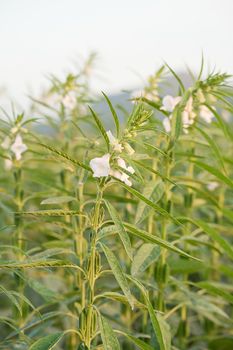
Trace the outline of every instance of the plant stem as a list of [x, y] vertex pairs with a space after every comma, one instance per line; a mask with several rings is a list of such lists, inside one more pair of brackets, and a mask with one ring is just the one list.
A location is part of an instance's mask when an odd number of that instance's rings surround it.
[[87, 308], [86, 332], [85, 337], [85, 343], [89, 350], [91, 346], [92, 333], [93, 323], [93, 304], [95, 295], [94, 291], [95, 287], [96, 273], [96, 242], [98, 230], [100, 222], [100, 209], [103, 193], [103, 184], [100, 183], [98, 190], [98, 192], [95, 206], [94, 210], [93, 225], [93, 235], [91, 241], [91, 247], [90, 258], [88, 278], [89, 282], [89, 298]]
[[[166, 264], [167, 254], [167, 250], [163, 248], [161, 250], [160, 262], [159, 260], [158, 267], [157, 275], [158, 281], [158, 310], [162, 311], [166, 311], [165, 310], [164, 291], [166, 287], [167, 281], [167, 268]], [[164, 206], [166, 210], [170, 211], [169, 205], [170, 197], [170, 185], [167, 180], [166, 182], [165, 180], [164, 201]], [[169, 157], [164, 158], [165, 164], [165, 176], [169, 179], [170, 175], [172, 164], [172, 158], [170, 154]], [[167, 220], [166, 218], [162, 218], [161, 227], [161, 238], [164, 240], [168, 239], [167, 238]]]
[[[187, 310], [187, 306], [184, 304], [181, 308], [181, 325], [180, 340], [180, 344], [181, 348], [185, 348], [187, 343], [186, 342], [188, 335], [189, 332], [188, 327]], [[184, 203], [184, 204], [186, 208], [186, 213], [187, 217], [190, 217], [192, 213], [193, 195], [193, 191], [190, 189], [188, 189], [188, 194], [187, 203]], [[194, 164], [190, 163], [188, 167], [188, 171], [187, 172], [188, 178], [193, 178], [194, 174]], [[191, 229], [191, 224], [188, 222], [185, 226], [183, 232], [184, 235], [188, 235], [190, 233]], [[186, 282], [188, 281], [188, 273], [184, 273], [183, 277], [183, 281]], [[184, 247], [184, 251], [188, 251], [187, 243], [185, 240]], [[195, 154], [195, 149], [193, 145], [191, 144], [192, 149], [192, 153]]]
[[[15, 224], [16, 228], [16, 232], [15, 237], [16, 245], [19, 249], [18, 252], [17, 257], [19, 261], [22, 261], [23, 257], [22, 251], [23, 249], [23, 220], [21, 215], [20, 214], [23, 208], [23, 203], [22, 180], [22, 170], [21, 168], [17, 168], [14, 173], [15, 183], [15, 197], [16, 211], [14, 219]], [[20, 314], [18, 318], [19, 323], [19, 327], [20, 329], [23, 325], [25, 314], [26, 308], [26, 306], [24, 310], [24, 303], [22, 298], [20, 298], [19, 303], [22, 310], [22, 317]], [[20, 295], [24, 295], [25, 282], [24, 281], [20, 276], [16, 276], [17, 282], [19, 285], [19, 293]], [[22, 275], [25, 272], [21, 271]], [[23, 334], [23, 331], [21, 331], [21, 334]]]

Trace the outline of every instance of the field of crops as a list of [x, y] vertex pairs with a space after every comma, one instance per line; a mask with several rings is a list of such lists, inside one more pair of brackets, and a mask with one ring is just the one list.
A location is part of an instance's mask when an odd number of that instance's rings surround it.
[[[0, 311], [0, 349], [37, 350], [95, 350], [233, 350], [232, 306], [233, 298], [232, 242], [233, 238], [233, 94], [230, 75], [214, 72], [205, 75], [203, 62], [198, 76], [191, 76], [192, 83], [188, 88], [170, 66], [165, 65], [149, 77], [147, 85], [139, 92], [132, 94], [129, 112], [120, 106], [113, 105], [107, 91], [101, 95], [108, 111], [108, 119], [98, 114], [93, 106], [94, 97], [90, 89], [89, 62], [76, 74], [69, 74], [62, 79], [51, 75], [49, 88], [39, 97], [31, 97], [31, 107], [24, 113], [13, 107], [11, 112], [1, 109], [0, 132]], [[172, 76], [177, 84], [172, 96], [166, 92], [166, 83]], [[112, 126], [109, 131], [105, 124]]]

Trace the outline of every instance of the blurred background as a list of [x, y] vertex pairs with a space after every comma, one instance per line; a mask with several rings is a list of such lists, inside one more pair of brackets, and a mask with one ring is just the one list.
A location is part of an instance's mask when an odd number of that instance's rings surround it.
[[25, 106], [28, 102], [26, 95], [29, 93], [35, 95], [46, 85], [46, 77], [49, 73], [60, 74], [73, 67], [86, 59], [91, 52], [97, 52], [97, 57], [92, 79], [92, 87], [96, 93], [103, 89], [107, 94], [119, 94], [121, 90], [139, 88], [144, 85], [144, 80], [158, 68], [165, 59], [175, 70], [182, 73], [186, 64], [196, 72], [199, 67], [203, 50], [207, 66], [231, 73], [233, 68], [232, 22], [233, 0], [197, 0], [193, 1], [181, 0], [120, 0], [116, 1], [102, 0], [95, 1], [65, 0], [42, 0], [38, 1], [26, 0], [0, 0], [0, 43], [1, 47], [0, 64], [0, 104], [3, 104], [7, 96]]

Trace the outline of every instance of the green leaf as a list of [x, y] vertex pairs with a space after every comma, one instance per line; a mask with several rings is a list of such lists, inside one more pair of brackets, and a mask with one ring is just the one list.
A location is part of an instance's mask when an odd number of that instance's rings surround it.
[[147, 268], [159, 258], [160, 252], [160, 247], [150, 243], [146, 243], [141, 246], [138, 250], [133, 259], [132, 265], [131, 268], [131, 274], [134, 275], [144, 272]]
[[208, 282], [200, 282], [196, 283], [197, 286], [206, 290], [211, 294], [222, 297], [224, 299], [230, 303], [233, 304], [233, 296], [229, 293], [227, 292], [223, 289], [214, 285], [214, 283]]
[[103, 127], [102, 123], [96, 114], [89, 105], [89, 108], [94, 119], [99, 129], [99, 130], [103, 137], [106, 143], [108, 149], [108, 151], [110, 147], [109, 143], [109, 139], [106, 132], [104, 127]]
[[159, 176], [159, 177], [165, 181], [165, 180], [176, 186], [178, 185], [173, 181], [158, 171], [145, 164], [135, 160], [132, 161], [137, 164], [143, 168], [144, 169]]
[[227, 176], [226, 176], [220, 172], [217, 168], [209, 165], [205, 163], [198, 161], [196, 161], [192, 160], [191, 162], [195, 164], [200, 168], [205, 170], [211, 174], [216, 177], [227, 185], [233, 188], [233, 181]]
[[229, 335], [230, 336], [226, 335], [227, 336], [222, 336], [220, 337], [209, 341], [208, 345], [208, 349], [211, 350], [232, 350], [233, 348], [233, 336]]
[[75, 160], [72, 158], [67, 154], [62, 151], [58, 150], [53, 147], [40, 143], [39, 144], [39, 145], [49, 150], [53, 153], [54, 153], [63, 158], [69, 161], [75, 165], [83, 168], [84, 169], [92, 172], [91, 168], [83, 163], [79, 162], [80, 161]]
[[182, 224], [174, 217], [164, 209], [159, 206], [150, 200], [148, 199], [139, 192], [133, 188], [130, 187], [123, 183], [119, 181], [118, 183], [120, 183], [122, 187], [126, 188], [125, 189], [136, 197], [143, 201], [150, 207], [163, 216], [170, 219], [175, 223], [178, 225]]
[[198, 82], [200, 80], [203, 72], [204, 66], [204, 56], [202, 51], [202, 54], [201, 65], [197, 80]]
[[74, 197], [68, 196], [57, 196], [59, 197], [54, 197], [48, 198], [44, 200], [40, 203], [41, 205], [50, 204], [60, 204], [67, 203], [72, 201], [76, 201], [78, 200]]
[[115, 256], [113, 252], [105, 245], [101, 242], [100, 244], [109, 264], [112, 271], [116, 279], [124, 294], [127, 298], [129, 303], [130, 304], [132, 309], [134, 308], [134, 301], [126, 278], [118, 260]]
[[72, 210], [53, 209], [50, 210], [39, 210], [35, 211], [19, 212], [16, 214], [23, 215], [42, 216], [42, 217], [46, 216], [50, 217], [57, 216], [55, 217], [72, 216], [86, 216], [78, 211]]
[[191, 95], [191, 91], [189, 90], [188, 90], [183, 94], [181, 102], [176, 106], [172, 114], [172, 123], [171, 136], [172, 138], [169, 147], [169, 149], [172, 149], [174, 147], [175, 143], [178, 139], [182, 131], [183, 127], [182, 117], [182, 113], [185, 107], [187, 102]]
[[149, 100], [149, 99], [142, 96], [142, 97], [132, 99], [135, 100], [140, 101], [145, 103], [159, 111], [161, 113], [165, 115], [166, 116], [170, 115], [169, 114], [168, 112], [160, 108], [162, 107], [161, 103], [157, 103], [153, 101]]
[[0, 269], [9, 269], [28, 268], [50, 268], [54, 267], [72, 268], [77, 269], [83, 272], [84, 274], [84, 270], [79, 266], [62, 260], [44, 260], [44, 261], [20, 262], [11, 262], [13, 261], [8, 262], [4, 262], [0, 261]]
[[40, 339], [35, 342], [30, 346], [29, 350], [49, 350], [51, 349], [60, 341], [64, 334], [64, 332], [57, 332], [59, 333], [52, 334], [44, 337]]
[[0, 293], [3, 293], [13, 304], [18, 310], [20, 314], [21, 315], [22, 315], [22, 311], [21, 306], [17, 299], [15, 297], [12, 291], [8, 291], [4, 286], [0, 285]]
[[182, 250], [178, 248], [173, 244], [158, 237], [154, 235], [152, 235], [143, 230], [139, 229], [132, 225], [125, 223], [124, 224], [124, 225], [129, 233], [147, 242], [156, 244], [162, 247], [177, 253], [182, 256], [187, 257], [185, 258], [189, 258], [199, 261], [201, 260], [197, 258], [190, 255]]
[[[146, 183], [144, 188], [142, 192], [143, 196], [151, 200], [155, 197], [154, 202], [158, 202], [161, 198], [164, 192], [164, 183], [160, 180], [156, 181], [152, 180]], [[137, 208], [135, 219], [135, 224], [138, 224], [142, 222], [150, 211], [150, 209], [145, 202], [141, 201], [139, 201]]]
[[215, 155], [217, 159], [218, 160], [220, 165], [224, 172], [226, 172], [225, 169], [224, 161], [220, 151], [217, 145], [213, 139], [202, 129], [196, 126], [194, 127], [199, 131], [209, 144], [211, 149]]
[[111, 101], [110, 100], [106, 94], [102, 91], [102, 93], [106, 100], [108, 104], [111, 111], [112, 115], [114, 119], [115, 125], [116, 126], [117, 138], [119, 137], [120, 128], [119, 123], [118, 117], [116, 112], [112, 105]]
[[111, 217], [114, 223], [117, 228], [117, 231], [125, 249], [127, 254], [132, 261], [133, 256], [132, 252], [132, 248], [131, 244], [130, 239], [118, 214], [116, 210], [109, 202], [105, 200], [105, 203]]
[[230, 133], [226, 124], [222, 119], [220, 115], [218, 114], [216, 110], [206, 103], [205, 102], [206, 107], [213, 113], [219, 124], [221, 129], [223, 130], [225, 137], [227, 137], [227, 138], [231, 137], [231, 133]]
[[122, 331], [117, 330], [116, 332], [120, 334], [125, 336], [128, 339], [140, 349], [143, 350], [155, 350], [153, 347], [148, 344], [138, 338], [136, 338], [136, 337]]
[[185, 88], [183, 83], [179, 77], [171, 67], [165, 62], [165, 65], [169, 70], [175, 78], [179, 84], [180, 86], [180, 88], [183, 94], [185, 92]]
[[171, 272], [173, 275], [178, 273], [185, 274], [185, 273], [188, 274], [201, 271], [206, 272], [206, 269], [208, 269], [208, 266], [203, 266], [203, 264], [197, 261], [189, 260], [185, 260], [182, 258], [178, 259], [175, 259], [169, 260], [169, 264], [171, 271]]
[[99, 324], [102, 342], [103, 342], [104, 350], [121, 350], [120, 345], [116, 336], [108, 320], [101, 315], [99, 313]]
[[189, 221], [199, 227], [206, 233], [216, 242], [217, 242], [220, 246], [231, 259], [233, 259], [233, 250], [231, 246], [215, 229], [211, 227], [203, 221], [201, 220], [193, 220], [188, 218], [184, 218], [185, 221]]
[[[123, 304], [129, 305], [128, 299], [127, 299], [125, 295], [115, 292], [104, 292], [106, 293], [99, 294], [95, 296], [95, 300], [102, 298], [104, 298], [112, 300], [117, 301]], [[140, 308], [141, 308], [145, 309], [145, 305], [140, 302], [135, 298], [133, 296], [134, 302], [135, 307]]]
[[139, 288], [142, 293], [149, 313], [152, 325], [154, 331], [159, 344], [160, 348], [159, 350], [170, 350], [171, 348], [171, 337], [169, 325], [167, 324], [162, 315], [154, 311], [154, 310], [149, 298], [148, 293], [144, 286], [136, 279], [134, 277], [128, 276], [129, 279]]
[[26, 282], [30, 287], [31, 288], [41, 296], [47, 301], [50, 302], [50, 301], [54, 301], [59, 298], [58, 297], [56, 293], [52, 290], [48, 288], [37, 280], [29, 279], [27, 278]]

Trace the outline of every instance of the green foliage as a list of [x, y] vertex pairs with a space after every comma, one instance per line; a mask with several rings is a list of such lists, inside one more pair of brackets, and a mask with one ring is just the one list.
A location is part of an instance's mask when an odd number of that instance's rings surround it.
[[[134, 102], [129, 113], [119, 105], [120, 113], [104, 92], [103, 97], [109, 116], [107, 121], [95, 112], [88, 74], [93, 60], [92, 55], [79, 72], [71, 72], [62, 78], [51, 75], [49, 88], [39, 97], [31, 98], [32, 104], [29, 112], [10, 115], [1, 108], [0, 133], [0, 221], [0, 273], [1, 277], [0, 290], [0, 349], [39, 350], [59, 349], [84, 350], [178, 350], [232, 350], [233, 234], [233, 162], [232, 158], [233, 144], [233, 94], [228, 75], [214, 72], [206, 76], [203, 56], [199, 76], [187, 87], [175, 71], [166, 64], [149, 77], [147, 84], [140, 94], [130, 100]], [[166, 72], [174, 79], [179, 96], [166, 96]], [[105, 121], [111, 126], [110, 131], [105, 129]], [[125, 120], [120, 114], [124, 110]]]

